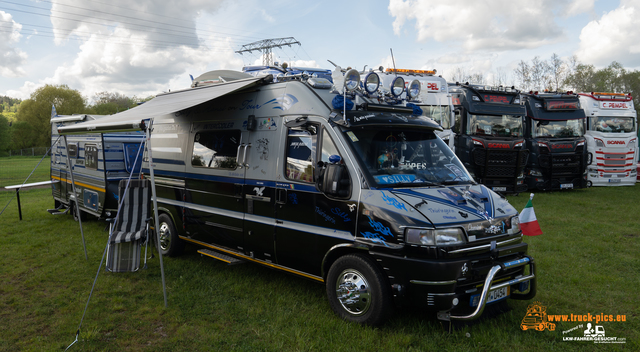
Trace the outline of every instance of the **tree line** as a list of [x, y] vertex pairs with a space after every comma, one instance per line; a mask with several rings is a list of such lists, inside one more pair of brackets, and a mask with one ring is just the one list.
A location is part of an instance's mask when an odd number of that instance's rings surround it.
[[471, 83], [510, 86], [514, 86], [524, 92], [536, 91], [563, 92], [571, 91], [576, 92], [606, 92], [632, 94], [635, 109], [640, 112], [640, 70], [626, 70], [621, 63], [614, 61], [607, 67], [597, 70], [594, 65], [581, 63], [575, 55], [565, 60], [555, 53], [548, 59], [543, 59], [537, 56], [529, 61], [521, 60], [511, 74], [504, 68], [499, 68], [487, 75], [480, 72], [469, 72], [463, 68], [455, 68], [452, 75], [452, 82], [467, 82]]
[[[93, 104], [88, 104], [88, 100], [76, 90], [70, 88], [66, 85], [46, 85], [39, 88], [31, 94], [30, 98], [22, 101], [7, 97], [0, 98], [0, 106], [4, 106], [6, 101], [8, 109], [0, 111], [0, 151], [49, 146], [51, 142], [51, 127], [50, 120], [52, 112], [52, 106], [55, 106], [57, 115], [89, 114], [94, 115], [111, 115], [135, 107], [140, 103], [151, 99], [152, 97], [144, 98], [128, 97], [120, 93], [106, 92], [96, 93], [93, 97]], [[13, 109], [16, 114], [7, 114]]]

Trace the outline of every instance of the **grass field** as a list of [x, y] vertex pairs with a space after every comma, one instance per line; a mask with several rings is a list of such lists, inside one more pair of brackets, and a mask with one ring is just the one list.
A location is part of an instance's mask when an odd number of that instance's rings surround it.
[[[535, 194], [534, 207], [544, 235], [525, 239], [530, 244], [529, 251], [538, 264], [538, 295], [533, 301], [510, 301], [510, 311], [469, 326], [459, 326], [450, 334], [443, 330], [435, 315], [419, 311], [401, 311], [382, 327], [370, 328], [344, 322], [331, 313], [323, 285], [253, 264], [229, 266], [196, 253], [196, 248], [188, 245], [185, 254], [176, 258], [164, 258], [169, 307], [164, 308], [158, 257], [151, 259], [148, 270], [129, 274], [101, 272], [84, 320], [79, 341], [69, 351], [471, 351], [565, 351], [640, 350], [640, 315], [638, 287], [640, 282], [640, 203], [640, 184], [633, 187], [593, 188], [585, 190]], [[0, 351], [61, 351], [74, 340], [107, 240], [105, 222], [93, 220], [83, 222], [89, 260], [85, 260], [79, 228], [70, 215], [52, 216], [45, 211], [54, 204], [49, 189], [21, 191], [24, 221], [19, 221], [15, 200], [0, 217], [0, 305]], [[553, 315], [625, 315], [625, 322], [602, 322], [607, 337], [625, 338], [625, 344], [596, 344], [592, 342], [562, 341], [565, 336], [583, 336], [584, 322], [558, 322], [555, 331], [521, 331], [520, 325], [529, 304], [537, 300]], [[528, 195], [509, 196], [509, 200], [519, 211], [526, 205]], [[0, 207], [6, 205], [14, 192], [0, 192]]]
[[27, 183], [33, 183], [43, 181], [48, 181], [50, 178], [50, 157], [45, 157], [41, 162], [42, 156], [38, 157], [0, 157], [0, 188], [4, 188], [5, 186], [22, 184], [29, 175], [33, 172]]

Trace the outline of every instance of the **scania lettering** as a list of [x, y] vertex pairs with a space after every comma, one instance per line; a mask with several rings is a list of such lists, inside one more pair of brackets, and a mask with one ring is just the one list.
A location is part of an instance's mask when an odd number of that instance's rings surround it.
[[528, 152], [523, 146], [522, 123], [525, 112], [524, 107], [520, 105], [519, 91], [512, 87], [490, 87], [457, 83], [449, 86], [455, 108], [455, 152], [465, 166], [476, 180], [497, 192], [508, 193], [518, 193], [526, 190], [523, 171], [527, 161]]
[[587, 186], [587, 182], [585, 173], [588, 160], [584, 134], [585, 114], [577, 95], [571, 92], [563, 93], [543, 93], [531, 92], [523, 95], [523, 102], [527, 110], [527, 115], [525, 125], [525, 134], [527, 147], [531, 152], [525, 173], [525, 179], [530, 190], [553, 190], [583, 188]]
[[423, 115], [434, 120], [442, 127], [443, 131], [436, 131], [436, 134], [454, 151], [454, 139], [455, 135], [451, 129], [454, 120], [452, 99], [448, 89], [448, 85], [445, 79], [441, 76], [436, 76], [437, 70], [422, 70], [396, 69], [388, 68], [385, 70], [379, 70], [383, 84], [389, 84], [397, 77], [402, 77], [407, 85], [414, 80], [419, 80], [421, 87], [421, 93], [419, 97], [419, 102], [414, 102], [423, 110]]
[[587, 129], [585, 135], [587, 147], [591, 161], [588, 167], [587, 173], [589, 185], [598, 186], [614, 186], [635, 185], [637, 177], [637, 170], [636, 163], [638, 159], [637, 114], [630, 94], [614, 93], [590, 92], [592, 93], [579, 93], [581, 106], [585, 111], [587, 118]]
[[[143, 162], [144, 178], [154, 174], [159, 215], [158, 229], [164, 254], [178, 255], [184, 243], [195, 244], [203, 255], [229, 262], [242, 261], [256, 263], [325, 284], [330, 305], [337, 315], [349, 321], [373, 325], [386, 321], [393, 307], [425, 307], [433, 309], [441, 320], [471, 320], [480, 316], [487, 304], [506, 299], [531, 299], [536, 293], [535, 265], [522, 238], [517, 211], [502, 197], [474, 181], [447, 145], [434, 133], [441, 127], [415, 110], [396, 104], [405, 89], [404, 82], [364, 94], [358, 70], [335, 69], [332, 85], [328, 80], [304, 75], [285, 76], [274, 80], [272, 75], [255, 77], [238, 71], [215, 71], [205, 75], [220, 78], [218, 83], [162, 94], [141, 106], [111, 117], [116, 120], [137, 120], [136, 125], [152, 125], [151, 138], [153, 165]], [[71, 125], [66, 132], [87, 131], [92, 124]], [[170, 129], [169, 133], [153, 134]]]
[[[67, 148], [63, 138], [58, 133], [58, 128], [88, 121], [96, 121], [105, 117], [105, 115], [88, 115], [84, 114], [60, 116], [52, 114], [50, 121], [52, 125], [50, 175], [52, 182], [52, 191], [55, 209], [47, 210], [52, 214], [67, 214], [70, 209], [73, 216], [77, 220], [78, 212], [74, 209], [78, 205], [80, 212], [79, 216], [84, 217], [88, 214], [101, 218], [110, 217], [117, 209], [117, 197], [119, 180], [128, 177], [133, 168], [135, 176], [139, 175], [142, 159], [140, 145], [145, 136], [139, 132], [130, 132], [103, 134], [88, 134], [67, 136]], [[69, 167], [73, 168], [75, 188], [76, 193], [74, 193]]]

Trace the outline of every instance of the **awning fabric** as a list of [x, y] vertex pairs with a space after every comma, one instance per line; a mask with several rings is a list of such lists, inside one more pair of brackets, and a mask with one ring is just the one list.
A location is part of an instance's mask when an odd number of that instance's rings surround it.
[[154, 117], [179, 111], [220, 97], [225, 95], [257, 84], [266, 77], [252, 77], [225, 83], [193, 88], [162, 94], [151, 100], [141, 105], [123, 112], [108, 116], [92, 121], [88, 121], [72, 125], [61, 127], [58, 130], [61, 135], [68, 134], [74, 134], [92, 132], [108, 132], [142, 130], [144, 129], [144, 121]]

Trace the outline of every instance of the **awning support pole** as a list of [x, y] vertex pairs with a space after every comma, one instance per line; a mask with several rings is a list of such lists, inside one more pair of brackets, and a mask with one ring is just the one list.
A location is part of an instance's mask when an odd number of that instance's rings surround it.
[[75, 185], [73, 173], [73, 168], [70, 162], [68, 145], [67, 142], [67, 138], [64, 134], [64, 139], [66, 154], [67, 165], [71, 178], [73, 193], [75, 201], [75, 209], [77, 213], [78, 222], [79, 222], [84, 250], [85, 255], [85, 259], [88, 260], [86, 245], [85, 241], [84, 236], [80, 211], [80, 205]]
[[151, 143], [150, 140], [150, 136], [152, 128], [153, 123], [153, 119], [149, 119], [149, 125], [146, 129], [146, 141], [145, 145], [147, 149], [151, 182], [152, 198], [153, 202], [154, 216], [154, 225], [156, 240], [155, 239], [157, 250], [159, 255], [161, 270], [162, 286], [163, 284], [164, 303], [166, 309], [167, 306], [167, 295], [165, 281], [165, 277], [163, 263], [163, 258], [160, 246], [159, 227], [159, 220], [157, 202], [156, 189], [153, 164]]

